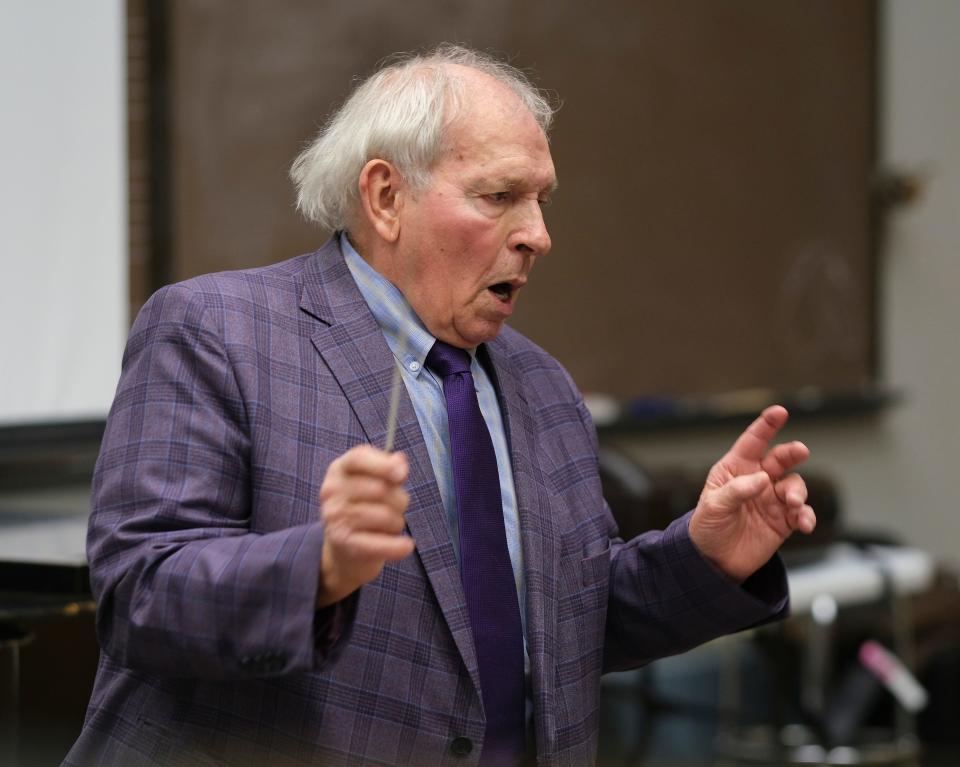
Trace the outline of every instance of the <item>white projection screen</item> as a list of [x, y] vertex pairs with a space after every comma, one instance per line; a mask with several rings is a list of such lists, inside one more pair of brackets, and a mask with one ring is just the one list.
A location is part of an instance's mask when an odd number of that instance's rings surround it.
[[0, 426], [79, 421], [105, 417], [116, 385], [127, 324], [127, 270], [124, 10], [120, 0], [81, 2], [71, 0], [0, 0], [0, 169], [0, 387]]

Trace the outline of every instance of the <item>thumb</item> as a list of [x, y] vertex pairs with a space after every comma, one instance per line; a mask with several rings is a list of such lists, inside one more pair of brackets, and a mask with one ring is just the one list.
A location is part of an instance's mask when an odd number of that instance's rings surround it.
[[736, 477], [732, 479], [719, 489], [713, 499], [713, 503], [719, 510], [732, 511], [738, 508], [744, 503], [756, 497], [766, 488], [770, 481], [769, 477], [763, 470], [755, 473]]

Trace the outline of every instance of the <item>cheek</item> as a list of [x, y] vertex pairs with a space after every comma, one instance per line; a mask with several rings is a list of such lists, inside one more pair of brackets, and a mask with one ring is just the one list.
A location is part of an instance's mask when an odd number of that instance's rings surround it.
[[466, 291], [475, 291], [478, 285], [483, 283], [484, 278], [492, 269], [496, 256], [496, 248], [489, 246], [483, 237], [483, 231], [466, 232], [460, 231], [457, 237], [446, 238], [442, 243], [437, 243], [436, 258], [432, 259], [432, 266], [427, 274], [423, 275], [428, 281], [450, 293], [461, 294]]
[[481, 284], [485, 285], [488, 277], [495, 272], [505, 247], [505, 239], [497, 222], [484, 219], [467, 222], [460, 228], [457, 252], [452, 254], [451, 264], [459, 272], [462, 280], [475, 288]]
[[421, 241], [426, 257], [420, 259], [417, 282], [429, 291], [429, 303], [435, 307], [445, 306], [454, 313], [476, 301], [497, 269], [497, 263], [506, 239], [502, 232], [502, 221], [485, 216], [468, 203], [460, 205], [438, 205], [424, 211], [422, 221], [436, 222], [436, 227], [423, 227]]

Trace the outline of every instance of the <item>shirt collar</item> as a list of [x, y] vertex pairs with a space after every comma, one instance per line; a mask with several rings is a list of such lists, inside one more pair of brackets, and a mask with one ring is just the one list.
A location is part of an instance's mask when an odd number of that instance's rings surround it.
[[418, 377], [424, 367], [426, 357], [436, 340], [423, 324], [399, 289], [371, 266], [354, 248], [344, 232], [339, 232], [340, 246], [351, 274], [382, 331], [393, 354], [400, 364], [410, 373]]

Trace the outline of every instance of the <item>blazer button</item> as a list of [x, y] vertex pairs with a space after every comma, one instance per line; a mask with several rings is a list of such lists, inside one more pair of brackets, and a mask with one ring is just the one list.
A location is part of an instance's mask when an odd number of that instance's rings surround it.
[[473, 749], [473, 744], [470, 738], [461, 736], [453, 739], [451, 743], [451, 750], [454, 755], [462, 757], [469, 755]]

